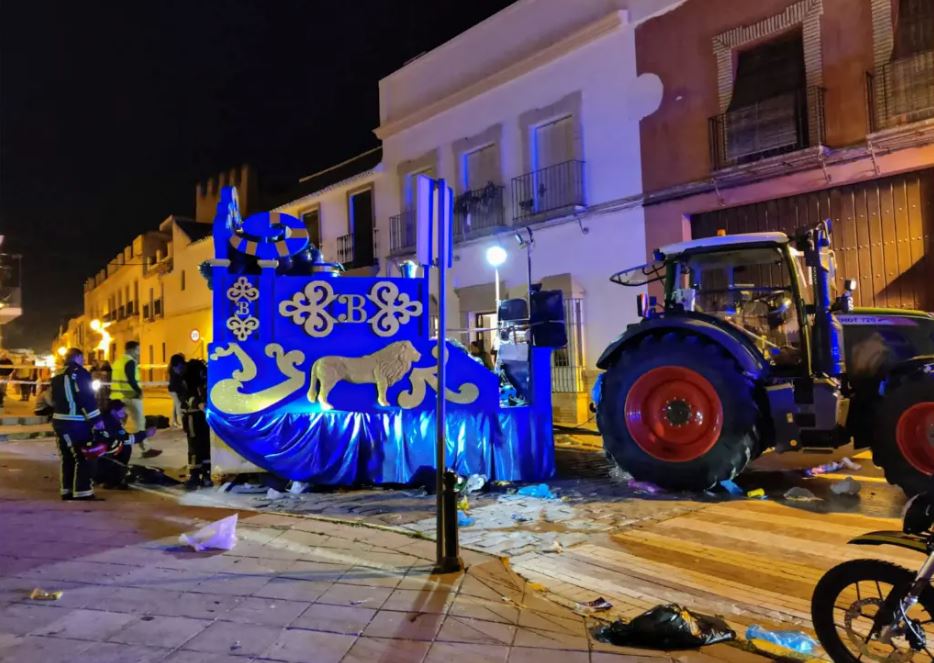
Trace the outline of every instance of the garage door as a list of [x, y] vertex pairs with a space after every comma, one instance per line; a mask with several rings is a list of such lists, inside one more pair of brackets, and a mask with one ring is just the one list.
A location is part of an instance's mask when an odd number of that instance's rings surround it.
[[792, 233], [798, 228], [814, 224], [826, 217], [833, 220], [833, 241], [838, 267], [838, 279], [853, 278], [859, 280], [855, 297], [857, 305], [917, 309], [934, 311], [934, 264], [932, 240], [934, 233], [934, 170], [926, 170], [888, 178], [750, 205], [694, 215], [692, 219], [693, 237], [713, 236], [721, 228], [730, 234], [774, 230]]

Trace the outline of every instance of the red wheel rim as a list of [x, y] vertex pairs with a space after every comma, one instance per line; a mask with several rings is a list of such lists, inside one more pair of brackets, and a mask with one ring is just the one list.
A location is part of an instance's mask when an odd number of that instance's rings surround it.
[[719, 438], [723, 422], [722, 403], [714, 387], [705, 377], [690, 369], [674, 366], [666, 366], [650, 370], [638, 378], [628, 393], [624, 407], [627, 429], [638, 446], [649, 455], [659, 460], [671, 462], [686, 462], [696, 459], [710, 450]]
[[923, 474], [930, 475], [934, 474], [934, 402], [922, 402], [914, 405], [905, 410], [899, 418], [896, 427], [896, 442], [902, 455], [911, 466]]

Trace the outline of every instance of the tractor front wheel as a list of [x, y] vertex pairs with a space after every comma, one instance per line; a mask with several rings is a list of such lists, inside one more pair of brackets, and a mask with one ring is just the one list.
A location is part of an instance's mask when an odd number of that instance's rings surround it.
[[922, 367], [907, 374], [894, 376], [887, 382], [884, 396], [879, 406], [872, 445], [874, 463], [883, 468], [887, 481], [900, 487], [910, 496], [920, 492], [929, 491], [934, 483], [934, 375]]
[[672, 332], [664, 335], [647, 337], [636, 347], [623, 350], [614, 365], [608, 369], [603, 381], [603, 391], [597, 412], [606, 450], [621, 468], [639, 480], [648, 481], [672, 490], [704, 490], [737, 475], [759, 451], [757, 427], [759, 413], [753, 384], [745, 378], [737, 365], [720, 347], [694, 335]]

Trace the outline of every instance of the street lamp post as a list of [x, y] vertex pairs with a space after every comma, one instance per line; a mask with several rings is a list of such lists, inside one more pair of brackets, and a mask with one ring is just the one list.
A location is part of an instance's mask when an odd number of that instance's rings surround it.
[[496, 310], [498, 315], [499, 305], [501, 301], [500, 290], [500, 282], [498, 269], [505, 261], [508, 256], [503, 246], [495, 245], [488, 248], [486, 252], [486, 260], [494, 269]]

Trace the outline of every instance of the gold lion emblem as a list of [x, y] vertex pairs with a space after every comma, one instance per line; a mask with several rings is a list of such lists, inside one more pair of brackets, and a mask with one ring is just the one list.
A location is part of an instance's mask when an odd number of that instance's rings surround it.
[[399, 341], [390, 344], [376, 352], [362, 357], [344, 357], [334, 356], [322, 357], [315, 361], [311, 369], [308, 396], [309, 401], [319, 403], [323, 409], [333, 409], [328, 400], [329, 392], [342, 380], [355, 384], [375, 384], [377, 389], [377, 400], [380, 406], [388, 407], [387, 390], [406, 376], [421, 356], [410, 341]]

